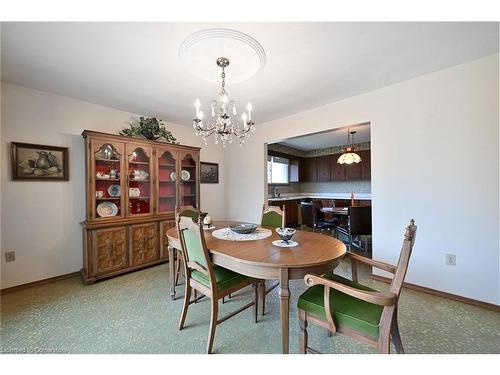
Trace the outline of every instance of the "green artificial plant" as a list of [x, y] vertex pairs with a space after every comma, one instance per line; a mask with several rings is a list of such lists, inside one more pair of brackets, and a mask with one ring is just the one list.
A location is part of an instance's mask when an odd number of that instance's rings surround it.
[[141, 116], [137, 124], [130, 124], [130, 128], [121, 130], [118, 134], [132, 137], [136, 136], [143, 137], [149, 140], [156, 140], [161, 139], [169, 143], [177, 143], [175, 138], [169, 130], [165, 129], [162, 121], [154, 117], [148, 118]]

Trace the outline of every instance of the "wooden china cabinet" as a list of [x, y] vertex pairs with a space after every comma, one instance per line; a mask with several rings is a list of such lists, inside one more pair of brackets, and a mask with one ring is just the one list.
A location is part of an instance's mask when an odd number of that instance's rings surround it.
[[166, 231], [175, 225], [175, 207], [189, 205], [199, 207], [200, 198], [199, 171], [199, 148], [146, 140], [86, 130], [81, 134], [85, 138], [86, 162], [86, 221], [82, 223], [83, 231], [83, 263], [82, 276], [85, 282], [91, 283], [97, 280], [167, 261], [168, 255]]

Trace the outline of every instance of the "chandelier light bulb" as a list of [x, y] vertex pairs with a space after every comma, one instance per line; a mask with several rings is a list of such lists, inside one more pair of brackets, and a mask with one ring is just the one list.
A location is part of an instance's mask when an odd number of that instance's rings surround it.
[[204, 115], [203, 111], [199, 111], [198, 117], [201, 121], [203, 119]]
[[199, 99], [197, 98], [195, 102], [196, 114], [197, 119], [199, 117], [200, 107], [201, 104]]

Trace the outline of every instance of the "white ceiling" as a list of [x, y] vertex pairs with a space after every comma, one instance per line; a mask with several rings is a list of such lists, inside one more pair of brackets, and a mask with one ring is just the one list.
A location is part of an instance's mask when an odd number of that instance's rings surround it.
[[[197, 97], [207, 105], [219, 91], [219, 84], [206, 82], [188, 72], [180, 61], [178, 51], [183, 40], [192, 33], [207, 28], [221, 27], [235, 29], [250, 35], [262, 45], [267, 57], [265, 67], [247, 81], [231, 84], [229, 68], [227, 89], [231, 98], [243, 105], [250, 100], [254, 105], [253, 119], [257, 123], [275, 119], [431, 72], [498, 52], [498, 23], [267, 23], [211, 24], [177, 23], [3, 23], [2, 24], [2, 80], [12, 83], [79, 99], [135, 113], [160, 117], [167, 121], [189, 125], [194, 114], [194, 101]], [[207, 66], [213, 67], [214, 61], [207, 61]]]
[[370, 124], [362, 124], [360, 125], [352, 126], [340, 129], [336, 129], [331, 131], [316, 133], [309, 135], [286, 139], [278, 144], [283, 144], [300, 150], [307, 151], [321, 149], [331, 147], [347, 145], [348, 143], [347, 137], [348, 131], [356, 131], [352, 140], [352, 143], [370, 142]]

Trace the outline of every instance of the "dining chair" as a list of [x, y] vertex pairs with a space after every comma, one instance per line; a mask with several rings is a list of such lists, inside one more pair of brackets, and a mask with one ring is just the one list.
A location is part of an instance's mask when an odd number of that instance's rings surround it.
[[343, 234], [347, 237], [347, 241], [350, 251], [353, 246], [363, 250], [364, 254], [368, 252], [368, 242], [366, 239], [363, 246], [361, 239], [361, 236], [368, 236], [372, 234], [371, 206], [352, 206], [348, 208], [348, 220], [346, 226], [340, 225], [335, 225], [335, 231]]
[[[258, 291], [257, 284], [259, 280], [254, 279], [213, 264], [205, 240], [201, 216], [196, 224], [190, 217], [178, 215], [176, 221], [185, 266], [186, 278], [183, 308], [179, 324], [179, 330], [183, 330], [189, 305], [206, 296], [211, 300], [211, 313], [209, 334], [206, 351], [209, 355], [212, 351], [216, 326], [228, 319], [250, 307], [254, 306], [254, 322], [257, 323], [258, 297]], [[242, 289], [253, 284], [253, 301], [220, 319], [218, 315], [218, 300], [229, 294]], [[191, 290], [199, 291], [202, 296], [191, 300]]]
[[267, 209], [265, 203], [263, 206], [261, 221], [261, 225], [266, 226], [277, 228], [281, 227], [285, 227], [286, 223], [285, 205], [282, 206], [282, 210], [279, 206], [268, 206]]
[[[197, 222], [200, 215], [200, 211], [195, 208], [195, 207], [191, 205], [182, 206], [176, 207], [175, 211], [176, 215], [184, 216], [192, 218], [193, 221]], [[183, 262], [183, 258], [181, 254], [177, 254], [175, 258], [175, 282], [174, 289], [178, 285], [180, 270], [181, 262]]]
[[399, 331], [397, 314], [399, 297], [404, 279], [406, 274], [415, 239], [417, 227], [412, 219], [406, 229], [404, 235], [403, 243], [398, 262], [396, 266], [374, 260], [352, 253], [347, 253], [353, 266], [358, 262], [389, 272], [394, 275], [391, 283], [389, 292], [380, 292], [357, 282], [357, 270], [353, 267], [353, 281], [331, 273], [324, 276], [309, 274], [304, 277], [306, 285], [311, 286], [298, 298], [298, 312], [300, 332], [299, 336], [300, 342], [299, 347], [300, 353], [312, 352], [320, 353], [314, 349], [308, 346], [308, 336], [307, 327], [310, 322], [325, 328], [330, 332], [345, 334], [359, 340], [377, 347], [379, 353], [389, 353], [391, 339], [398, 353], [404, 353], [403, 347]]
[[[286, 226], [286, 212], [285, 205], [282, 206], [282, 210], [279, 206], [268, 206], [267, 209], [265, 203], [262, 210], [261, 225], [271, 227], [277, 228]], [[269, 293], [279, 285], [279, 283], [274, 283], [270, 288], [266, 289], [266, 284], [265, 280], [262, 280], [259, 285], [259, 293], [262, 297], [261, 298], [261, 314], [264, 315], [265, 313], [265, 295]]]

